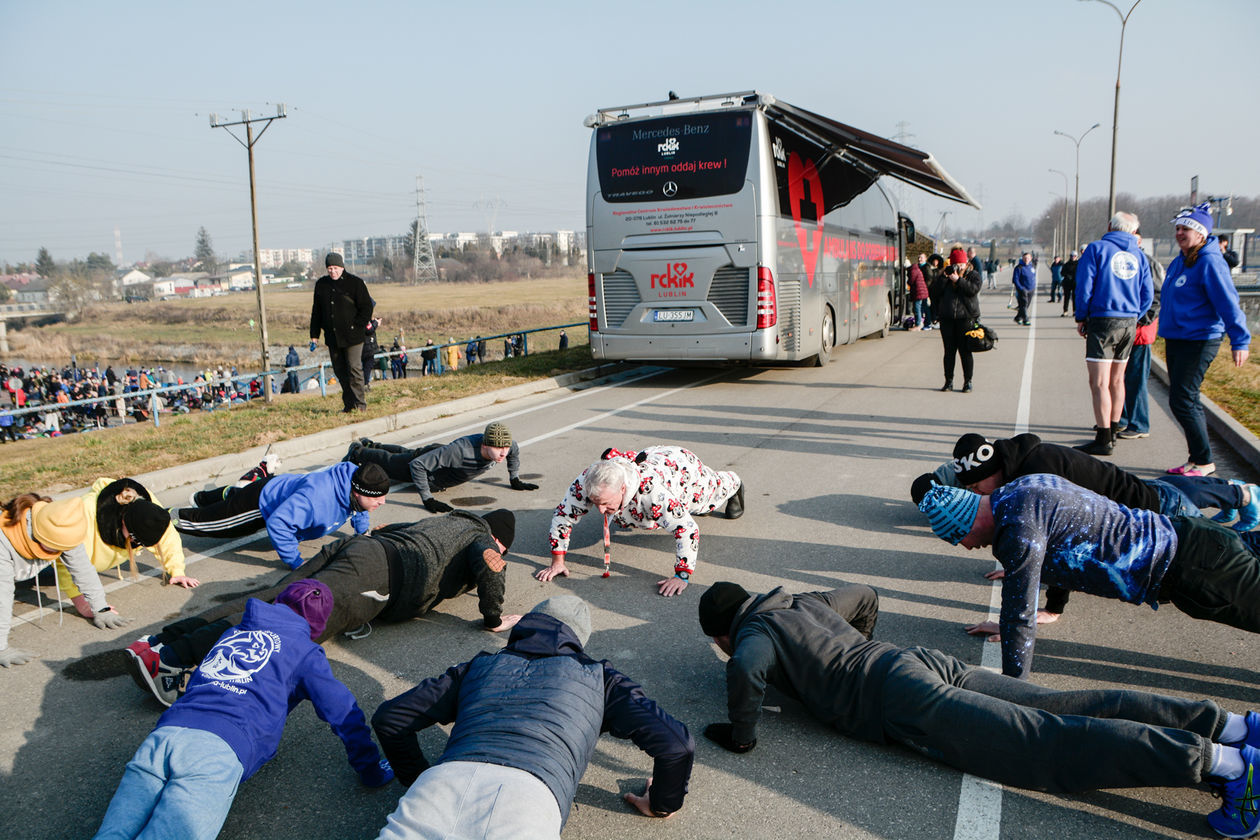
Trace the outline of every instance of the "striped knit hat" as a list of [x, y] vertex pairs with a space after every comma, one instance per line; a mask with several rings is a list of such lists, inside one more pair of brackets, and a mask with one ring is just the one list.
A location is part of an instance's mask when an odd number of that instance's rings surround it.
[[970, 530], [975, 520], [981, 500], [980, 495], [960, 487], [947, 487], [934, 483], [920, 503], [919, 508], [927, 517], [932, 530], [937, 536], [953, 545], [957, 545]]

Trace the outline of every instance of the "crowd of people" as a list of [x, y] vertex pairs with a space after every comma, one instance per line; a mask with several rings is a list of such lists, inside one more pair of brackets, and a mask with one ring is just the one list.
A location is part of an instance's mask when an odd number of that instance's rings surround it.
[[[187, 506], [166, 510], [139, 481], [101, 479], [85, 496], [57, 501], [26, 493], [0, 507], [0, 597], [0, 666], [21, 665], [36, 655], [7, 645], [13, 583], [53, 563], [78, 613], [106, 630], [127, 623], [107, 602], [98, 574], [151, 549], [174, 584], [198, 586], [184, 571], [180, 535], [229, 539], [265, 530], [285, 571], [268, 586], [142, 637], [125, 648], [130, 676], [167, 709], [127, 766], [97, 838], [216, 837], [240, 784], [276, 754], [289, 711], [307, 699], [343, 743], [350, 766], [368, 788], [399, 781], [406, 789], [378, 837], [559, 838], [601, 732], [629, 740], [654, 760], [646, 785], [622, 796], [636, 814], [665, 819], [684, 807], [696, 749], [687, 725], [659, 706], [626, 674], [586, 653], [593, 627], [587, 603], [572, 594], [549, 597], [524, 615], [505, 614], [507, 555], [516, 537], [516, 517], [510, 510], [458, 511], [437, 496], [504, 463], [512, 491], [538, 490], [520, 477], [520, 450], [509, 426], [496, 420], [481, 433], [414, 449], [360, 438], [338, 463], [299, 476], [266, 461], [231, 485], [196, 492]], [[1249, 837], [1260, 829], [1260, 713], [1126, 689], [1059, 692], [1032, 683], [1037, 627], [1061, 618], [1073, 590], [1149, 607], [1170, 604], [1191, 617], [1260, 633], [1260, 486], [1210, 475], [1199, 460], [1147, 481], [1117, 468], [1088, 447], [1061, 447], [1029, 434], [1002, 440], [971, 432], [959, 438], [948, 461], [914, 481], [909, 492], [933, 534], [954, 546], [993, 549], [1001, 582], [1001, 616], [965, 628], [1001, 645], [1001, 674], [974, 667], [936, 649], [898, 646], [874, 638], [880, 598], [870, 585], [842, 585], [830, 591], [750, 593], [735, 582], [712, 582], [697, 601], [700, 629], [726, 656], [727, 720], [705, 726], [704, 737], [736, 754], [755, 749], [766, 687], [773, 685], [839, 731], [864, 740], [897, 743], [960, 770], [1012, 786], [1056, 792], [1139, 786], [1209, 786], [1223, 801], [1207, 820], [1222, 837]], [[654, 583], [660, 597], [680, 596], [695, 581], [705, 517], [739, 520], [745, 512], [746, 478], [714, 469], [683, 446], [655, 445], [637, 451], [608, 448], [577, 475], [552, 513], [548, 535], [552, 561], [533, 576], [546, 583], [568, 576], [571, 528], [591, 512], [604, 518], [604, 575], [610, 574], [611, 526], [662, 532], [673, 539], [671, 573]], [[509, 634], [505, 648], [459, 663], [380, 704], [369, 719], [330, 668], [320, 644], [336, 636], [364, 640], [375, 622], [404, 622], [475, 590], [482, 631]], [[1096, 413], [1111, 419], [1124, 394], [1101, 394], [1116, 382], [1117, 351], [1153, 303], [1152, 273], [1135, 250], [1137, 220], [1122, 213], [1080, 257], [1075, 295]], [[973, 366], [959, 345], [982, 281], [979, 268], [958, 248], [932, 269], [949, 391], [956, 354], [969, 391]], [[1168, 278], [1186, 277], [1177, 306], [1195, 289], [1217, 306], [1214, 243], [1183, 233], [1207, 226], [1194, 209], [1175, 220], [1185, 259], [1169, 267]], [[369, 522], [396, 483], [414, 486], [429, 516], [376, 529]], [[452, 725], [441, 756], [431, 762], [416, 735], [427, 727]], [[301, 543], [331, 535], [349, 521], [354, 531], [304, 558]], [[1224, 313], [1217, 328], [1246, 357], [1247, 342]], [[1172, 319], [1176, 329], [1204, 329], [1201, 305], [1197, 319]], [[359, 349], [336, 345], [350, 367]]]

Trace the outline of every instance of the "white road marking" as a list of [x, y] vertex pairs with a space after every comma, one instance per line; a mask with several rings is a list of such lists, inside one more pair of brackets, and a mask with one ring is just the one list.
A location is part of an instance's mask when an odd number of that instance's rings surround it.
[[[995, 782], [964, 773], [961, 786], [953, 840], [996, 840], [1000, 837], [1002, 802], [1002, 786]], [[1036, 294], [1028, 312], [1032, 325], [1028, 328], [1026, 348], [1021, 377], [1014, 434], [1022, 434], [1028, 431], [1032, 390], [1036, 324], [1035, 316]], [[1001, 644], [982, 641], [981, 667], [994, 672], [1001, 672]], [[1000, 617], [1001, 595], [1001, 581], [994, 581], [991, 587], [988, 620], [995, 621]], [[995, 562], [995, 569], [1001, 565]]]

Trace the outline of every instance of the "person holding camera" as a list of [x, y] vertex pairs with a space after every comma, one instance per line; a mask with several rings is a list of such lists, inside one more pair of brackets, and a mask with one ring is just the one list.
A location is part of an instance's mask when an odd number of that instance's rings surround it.
[[945, 383], [939, 390], [945, 392], [955, 390], [953, 385], [956, 356], [961, 360], [964, 382], [962, 392], [967, 393], [973, 390], [973, 355], [968, 346], [965, 333], [980, 319], [978, 296], [983, 281], [960, 246], [951, 250], [948, 266], [932, 281], [931, 296], [936, 306], [936, 313], [944, 349], [943, 364]]

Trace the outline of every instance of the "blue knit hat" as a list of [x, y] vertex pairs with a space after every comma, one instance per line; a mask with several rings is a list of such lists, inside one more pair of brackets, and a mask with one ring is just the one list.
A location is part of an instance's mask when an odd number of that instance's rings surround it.
[[937, 536], [956, 546], [970, 530], [975, 520], [980, 504], [981, 495], [960, 487], [948, 487], [937, 484], [933, 485], [920, 502], [919, 508], [927, 517], [932, 530]]
[[1206, 237], [1211, 234], [1213, 227], [1213, 222], [1210, 212], [1210, 204], [1205, 202], [1190, 208], [1183, 208], [1170, 223], [1186, 227], [1197, 231]]

